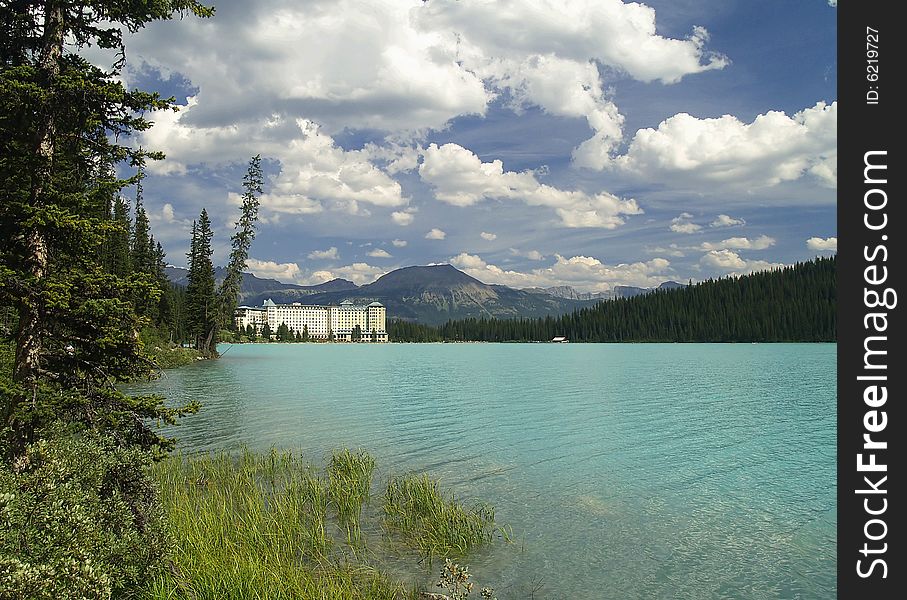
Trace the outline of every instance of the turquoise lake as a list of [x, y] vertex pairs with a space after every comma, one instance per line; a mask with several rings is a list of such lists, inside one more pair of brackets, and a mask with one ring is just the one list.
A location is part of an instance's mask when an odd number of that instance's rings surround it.
[[[176, 401], [198, 399], [204, 408], [173, 431], [185, 450], [285, 447], [302, 451], [319, 465], [330, 450], [343, 447], [368, 449], [379, 461], [376, 489], [390, 472], [427, 471], [460, 499], [484, 499], [495, 506], [497, 520], [513, 527], [514, 543], [500, 542], [466, 560], [477, 584], [495, 586], [498, 598], [690, 598], [834, 598], [836, 594], [836, 344], [249, 344], [221, 347], [222, 358], [171, 371], [146, 387]], [[427, 581], [436, 569], [413, 574]]]

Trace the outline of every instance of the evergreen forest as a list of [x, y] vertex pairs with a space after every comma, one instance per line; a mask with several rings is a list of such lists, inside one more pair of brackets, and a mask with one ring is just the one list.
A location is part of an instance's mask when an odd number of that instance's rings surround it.
[[836, 257], [819, 257], [812, 260], [775, 270], [705, 281], [685, 287], [654, 291], [638, 296], [608, 300], [563, 316], [532, 319], [469, 319], [450, 321], [438, 328], [397, 320], [387, 323], [390, 340], [408, 342], [462, 341], [508, 342], [515, 341], [549, 341], [562, 335], [572, 342], [833, 342], [836, 338]]

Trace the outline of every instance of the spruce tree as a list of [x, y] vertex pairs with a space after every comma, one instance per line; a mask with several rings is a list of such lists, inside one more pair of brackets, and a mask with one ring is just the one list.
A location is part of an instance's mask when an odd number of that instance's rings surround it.
[[[157, 0], [150, 2], [36, 0], [0, 2], [0, 307], [11, 307], [16, 315], [12, 380], [0, 384], [0, 444], [4, 525], [13, 535], [0, 535], [0, 596], [7, 598], [123, 598], [145, 588], [160, 559], [162, 532], [149, 473], [151, 460], [168, 447], [153, 423], [172, 422], [180, 412], [166, 408], [159, 397], [126, 395], [118, 384], [155, 374], [137, 334], [149, 322], [136, 311], [132, 298], [154, 298], [160, 291], [144, 278], [133, 276], [130, 261], [128, 213], [113, 200], [136, 180], [117, 178], [118, 169], [134, 169], [147, 159], [162, 157], [120, 143], [151, 125], [144, 115], [173, 106], [156, 94], [125, 88], [119, 73], [126, 58], [121, 36], [177, 12], [213, 13], [192, 0]], [[81, 57], [87, 45], [115, 51], [122, 59], [106, 71]]]
[[125, 277], [131, 273], [131, 234], [132, 226], [129, 214], [129, 207], [125, 198], [118, 193], [112, 203], [111, 219], [113, 228], [110, 235], [107, 258], [108, 262], [107, 268], [110, 273], [119, 277]]
[[193, 339], [195, 348], [205, 356], [216, 355], [216, 333], [218, 321], [218, 306], [215, 290], [215, 276], [212, 261], [212, 240], [213, 236], [207, 211], [203, 208], [197, 221], [193, 223], [190, 251], [187, 255], [189, 262], [189, 268], [187, 290], [187, 315], [189, 332]]
[[250, 248], [255, 236], [255, 228], [263, 185], [263, 178], [260, 155], [256, 155], [251, 160], [246, 174], [243, 180], [243, 192], [240, 218], [235, 224], [235, 230], [231, 238], [231, 253], [219, 294], [220, 304], [220, 326], [232, 328], [233, 313], [236, 308], [241, 287], [243, 272], [246, 268]]
[[39, 427], [49, 421], [62, 419], [92, 427], [117, 430], [122, 443], [156, 444], [161, 440], [149, 429], [143, 417], [158, 415], [159, 401], [131, 398], [116, 390], [114, 383], [149, 372], [135, 333], [143, 324], [126, 299], [141, 295], [152, 298], [157, 292], [145, 282], [107, 270], [103, 250], [122, 229], [107, 218], [109, 201], [133, 181], [115, 178], [116, 167], [125, 162], [133, 167], [160, 156], [118, 142], [151, 126], [143, 114], [173, 106], [155, 94], [124, 87], [119, 76], [123, 60], [105, 72], [82, 57], [78, 49], [91, 45], [124, 53], [122, 31], [137, 31], [152, 21], [170, 18], [174, 12], [210, 15], [214, 12], [191, 0], [140, 2], [39, 0], [34, 2], [4, 3], [0, 15], [0, 158], [0, 305], [14, 306], [18, 316], [12, 386], [3, 390], [0, 418], [5, 426], [8, 455], [20, 453]]
[[131, 238], [131, 262], [133, 271], [144, 274], [150, 274], [153, 266], [153, 249], [150, 233], [150, 224], [144, 207], [142, 179], [144, 176], [140, 169], [136, 186], [136, 191], [134, 215], [134, 225]]

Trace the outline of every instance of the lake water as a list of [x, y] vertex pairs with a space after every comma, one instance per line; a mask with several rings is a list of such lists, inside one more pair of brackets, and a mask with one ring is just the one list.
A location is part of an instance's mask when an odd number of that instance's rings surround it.
[[495, 586], [500, 600], [507, 598], [835, 598], [836, 490], [835, 476], [836, 352], [835, 344], [392, 344], [388, 345], [253, 344], [221, 347], [223, 358], [168, 372], [149, 387], [175, 400], [198, 399], [204, 409], [175, 430], [183, 449], [300, 448], [318, 464], [332, 448], [367, 448], [379, 461], [378, 479], [409, 470], [428, 471], [461, 499], [481, 498], [496, 506], [497, 521], [511, 525], [516, 539], [466, 560], [477, 584]]

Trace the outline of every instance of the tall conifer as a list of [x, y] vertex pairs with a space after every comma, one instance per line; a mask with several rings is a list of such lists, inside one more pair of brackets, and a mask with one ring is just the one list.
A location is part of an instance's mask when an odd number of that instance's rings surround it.
[[231, 238], [231, 254], [226, 270], [226, 275], [219, 292], [220, 305], [219, 326], [225, 328], [233, 328], [233, 313], [236, 307], [241, 287], [243, 270], [245, 270], [252, 242], [255, 237], [255, 227], [260, 203], [259, 198], [263, 189], [263, 177], [260, 155], [256, 155], [251, 160], [243, 182], [244, 192], [242, 196], [241, 214], [235, 225], [235, 230]]
[[213, 234], [207, 210], [203, 208], [197, 221], [193, 223], [189, 255], [189, 269], [187, 291], [187, 317], [189, 325], [189, 332], [194, 341], [194, 346], [205, 355], [212, 355], [216, 353], [216, 332], [218, 321], [218, 305], [215, 289], [215, 276], [212, 261], [212, 242]]
[[111, 269], [104, 259], [113, 227], [108, 218], [110, 200], [133, 181], [115, 178], [116, 167], [126, 161], [133, 166], [162, 155], [133, 149], [117, 142], [152, 125], [141, 115], [172, 106], [156, 94], [123, 87], [119, 75], [123, 60], [105, 72], [80, 56], [79, 48], [90, 45], [123, 53], [123, 31], [137, 31], [154, 20], [169, 19], [175, 11], [209, 16], [214, 12], [192, 0], [141, 2], [40, 0], [32, 2], [4, 3], [0, 15], [0, 127], [0, 199], [0, 304], [14, 306], [18, 316], [15, 338], [14, 383], [0, 396], [0, 412], [8, 455], [21, 452], [37, 430], [49, 421], [62, 419], [96, 428], [114, 429], [122, 443], [156, 444], [162, 440], [148, 428], [143, 417], [161, 415], [159, 400], [131, 398], [118, 391], [114, 384], [149, 371], [135, 333], [143, 324], [127, 300], [137, 295], [153, 296], [155, 292], [146, 282], [127, 277], [123, 264]]

